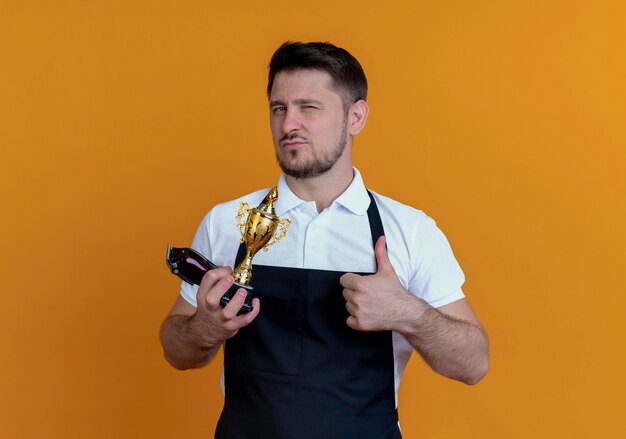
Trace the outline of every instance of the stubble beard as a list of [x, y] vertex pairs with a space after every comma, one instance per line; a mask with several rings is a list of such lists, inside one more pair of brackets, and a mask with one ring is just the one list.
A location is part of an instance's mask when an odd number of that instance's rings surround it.
[[[347, 145], [346, 129], [347, 123], [347, 118], [344, 118], [342, 125], [341, 134], [334, 149], [325, 154], [321, 153], [315, 149], [314, 145], [309, 143], [307, 147], [311, 149], [311, 158], [300, 163], [288, 163], [287, 160], [282, 160], [278, 153], [276, 153], [277, 160], [283, 172], [287, 175], [297, 179], [307, 179], [316, 177], [322, 175], [331, 170], [343, 154]], [[289, 158], [296, 159], [303, 151], [293, 150], [288, 152]]]

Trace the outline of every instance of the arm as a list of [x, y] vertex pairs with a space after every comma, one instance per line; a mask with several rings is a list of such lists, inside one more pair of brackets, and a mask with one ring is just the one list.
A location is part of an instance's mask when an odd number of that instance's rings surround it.
[[238, 316], [237, 313], [243, 304], [246, 294], [241, 290], [236, 294], [226, 307], [222, 308], [219, 303], [220, 299], [233, 283], [233, 279], [228, 268], [218, 268], [206, 273], [197, 291], [197, 309], [180, 297], [161, 326], [160, 337], [166, 359], [171, 365], [180, 370], [201, 367], [209, 363], [223, 342], [227, 339], [235, 335], [240, 328], [252, 322], [260, 310], [260, 304], [258, 299], [253, 299], [253, 311]]
[[416, 351], [422, 356], [432, 369], [445, 376], [470, 384], [477, 384], [488, 371], [488, 341], [486, 333], [478, 321], [466, 300], [462, 299], [437, 309], [430, 306], [420, 299], [410, 296], [413, 303], [407, 305], [407, 314], [404, 322], [398, 322], [397, 332], [402, 333]]
[[488, 342], [486, 334], [467, 302], [463, 299], [437, 309], [430, 306], [422, 300], [408, 293], [402, 286], [389, 260], [385, 245], [385, 238], [381, 237], [376, 244], [375, 251], [378, 267], [377, 273], [369, 276], [361, 276], [351, 273], [342, 276], [341, 282], [344, 287], [344, 296], [347, 302], [346, 307], [350, 315], [346, 323], [353, 329], [364, 331], [391, 330], [402, 334], [432, 368], [445, 376], [470, 384], [477, 384], [488, 371]]

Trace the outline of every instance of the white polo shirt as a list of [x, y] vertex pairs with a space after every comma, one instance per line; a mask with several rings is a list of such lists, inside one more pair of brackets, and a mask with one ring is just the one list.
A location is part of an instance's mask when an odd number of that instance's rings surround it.
[[[360, 173], [355, 167], [353, 181], [343, 194], [328, 208], [318, 213], [315, 203], [299, 199], [290, 189], [282, 174], [277, 185], [278, 199], [274, 204], [278, 217], [291, 219], [291, 224], [285, 237], [266, 251], [259, 251], [254, 257], [252, 264], [349, 272], [374, 272], [376, 264], [367, 211], [370, 201]], [[446, 238], [434, 221], [422, 212], [373, 192], [385, 231], [390, 260], [404, 288], [410, 293], [424, 300], [434, 307], [440, 307], [465, 297], [461, 288], [464, 281], [464, 275], [455, 258]], [[251, 207], [256, 207], [272, 188], [267, 188], [216, 206], [203, 218], [191, 246], [217, 265], [233, 267], [241, 236], [236, 224], [236, 216], [241, 202], [246, 202]], [[412, 347], [402, 335], [393, 332], [396, 396], [402, 374], [412, 352]], [[195, 307], [197, 287], [182, 282], [181, 296]]]

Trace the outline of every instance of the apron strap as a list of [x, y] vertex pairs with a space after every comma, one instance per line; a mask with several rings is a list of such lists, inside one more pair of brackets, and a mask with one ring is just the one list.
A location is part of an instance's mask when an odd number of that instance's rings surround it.
[[239, 247], [238, 250], [235, 261], [234, 268], [238, 267], [241, 262], [242, 262], [244, 258], [246, 253], [246, 249], [245, 242], [242, 242]]
[[369, 190], [367, 191], [371, 201], [367, 211], [370, 227], [373, 245], [375, 245], [377, 241], [380, 237], [385, 235], [384, 229], [378, 208], [373, 196]]

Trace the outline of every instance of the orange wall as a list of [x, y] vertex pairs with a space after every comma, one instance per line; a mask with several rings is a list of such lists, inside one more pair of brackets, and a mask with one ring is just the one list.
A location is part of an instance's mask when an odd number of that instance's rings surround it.
[[279, 173], [273, 157], [264, 90], [267, 60], [283, 40], [328, 40], [350, 49], [362, 62], [370, 80], [370, 121], [356, 142], [356, 163], [371, 188], [428, 212], [446, 233], [467, 276], [466, 294], [491, 335], [492, 369], [482, 384], [471, 388], [434, 375], [417, 356], [411, 362], [401, 392], [401, 418], [406, 438], [606, 438], [619, 436], [626, 384], [624, 358], [624, 255], [626, 251], [626, 32], [621, 1], [422, 1], [277, 3], [186, 1], [3, 1], [0, 10], [0, 161], [2, 317], [0, 321], [0, 437], [15, 438], [209, 438], [221, 407], [217, 362], [203, 370], [180, 373], [163, 361], [157, 335], [160, 322], [177, 296], [178, 282], [164, 267], [165, 244], [189, 245], [199, 220], [213, 204], [274, 183]]

